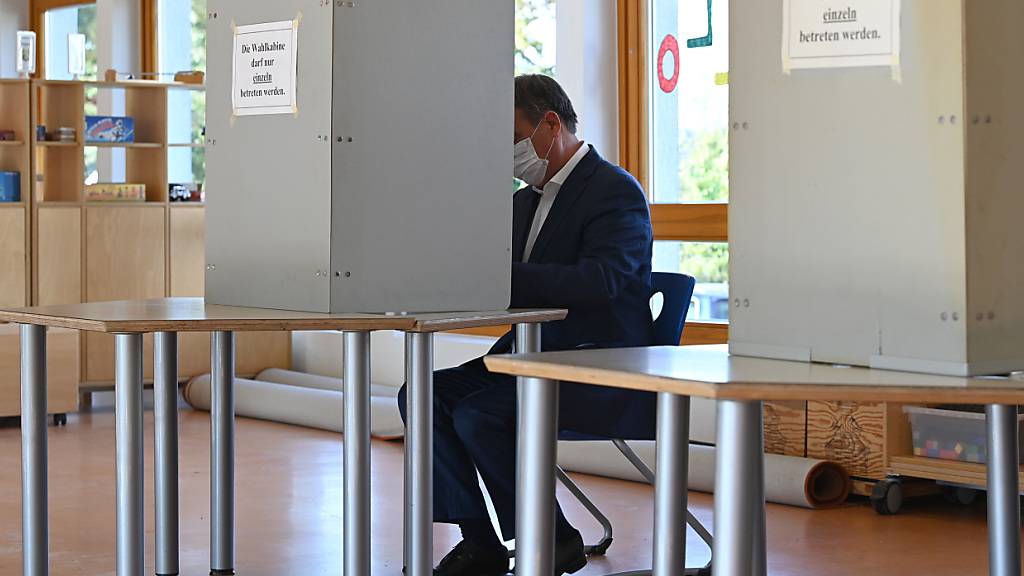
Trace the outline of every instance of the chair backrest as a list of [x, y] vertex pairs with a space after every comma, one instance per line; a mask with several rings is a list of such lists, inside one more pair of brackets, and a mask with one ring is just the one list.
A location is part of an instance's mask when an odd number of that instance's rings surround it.
[[654, 320], [654, 344], [659, 346], [670, 345], [679, 345], [696, 282], [694, 278], [685, 274], [654, 272], [652, 276], [652, 298], [659, 293], [663, 296], [663, 305], [660, 313]]

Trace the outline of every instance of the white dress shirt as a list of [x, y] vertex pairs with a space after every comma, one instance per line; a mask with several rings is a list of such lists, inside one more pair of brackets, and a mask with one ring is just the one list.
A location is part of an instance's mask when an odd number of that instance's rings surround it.
[[579, 149], [559, 171], [540, 189], [533, 187], [533, 191], [541, 196], [527, 240], [523, 256], [523, 262], [529, 261], [531, 253], [540, 231], [544, 224], [558, 193], [562, 186], [582, 159], [591, 149], [585, 142], [581, 142]]

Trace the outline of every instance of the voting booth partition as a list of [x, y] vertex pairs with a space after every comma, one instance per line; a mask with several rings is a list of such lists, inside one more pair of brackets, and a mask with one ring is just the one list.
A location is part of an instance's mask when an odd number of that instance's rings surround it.
[[1024, 4], [1016, 0], [864, 0], [850, 3], [851, 9], [838, 12], [815, 0], [733, 0], [731, 7], [730, 199], [731, 301], [730, 349], [735, 354], [955, 375], [1000, 374], [1024, 369], [1024, 272], [1018, 257], [1024, 251], [1023, 198], [1024, 156], [1023, 78], [1018, 70], [1024, 51], [1018, 24], [1024, 19]]
[[319, 312], [386, 312], [506, 309], [510, 300], [513, 115], [513, 3], [499, 2], [377, 0], [373, 2], [209, 0], [208, 35], [207, 163], [208, 196], [206, 295], [208, 303]]

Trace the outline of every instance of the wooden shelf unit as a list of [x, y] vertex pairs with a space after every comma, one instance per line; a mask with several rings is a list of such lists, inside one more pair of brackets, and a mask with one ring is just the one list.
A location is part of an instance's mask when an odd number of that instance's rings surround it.
[[[111, 82], [43, 81], [32, 82], [33, 125], [44, 124], [49, 132], [64, 126], [77, 128], [75, 143], [39, 142], [33, 141], [35, 179], [32, 197], [31, 303], [41, 305], [178, 296], [202, 296], [204, 292], [205, 256], [204, 243], [205, 205], [168, 202], [168, 152], [173, 147], [168, 140], [168, 91], [173, 90], [202, 90], [202, 86], [141, 81]], [[124, 151], [124, 182], [146, 184], [146, 202], [108, 202], [85, 200], [85, 150], [89, 147]], [[123, 91], [124, 113], [135, 121], [136, 143], [84, 143], [86, 88]], [[238, 334], [237, 374], [248, 377], [267, 367], [290, 366], [290, 335], [283, 333]], [[84, 391], [109, 387], [114, 379], [113, 337], [100, 334], [79, 335], [81, 384]], [[209, 372], [209, 335], [190, 334], [179, 336], [180, 372], [182, 379]], [[146, 349], [145, 378], [152, 378], [152, 337], [143, 340]]]
[[[3, 79], [0, 83], [0, 129], [15, 131], [15, 140], [0, 142], [0, 171], [19, 171], [21, 201], [16, 203], [0, 203], [0, 306], [21, 307], [31, 304], [32, 289], [31, 258], [33, 233], [32, 222], [32, 142], [33, 126], [31, 108], [31, 86], [29, 80]], [[72, 330], [49, 330], [47, 334], [48, 352], [48, 411], [53, 414], [72, 412], [78, 409], [78, 353], [77, 338]], [[20, 339], [17, 325], [0, 324], [0, 417], [17, 416], [20, 412]]]
[[0, 171], [19, 172], [21, 202], [0, 203], [0, 306], [23, 306], [28, 303], [30, 290], [29, 263], [30, 218], [28, 209], [30, 192], [31, 160], [28, 148], [24, 144], [29, 138], [30, 127], [29, 84], [27, 80], [1, 80], [0, 85], [0, 130], [14, 130], [15, 141], [0, 142]]

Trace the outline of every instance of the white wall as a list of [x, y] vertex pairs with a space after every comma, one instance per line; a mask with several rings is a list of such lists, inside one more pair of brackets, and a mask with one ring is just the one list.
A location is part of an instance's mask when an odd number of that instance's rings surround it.
[[[101, 80], [107, 69], [112, 68], [122, 72], [141, 72], [141, 26], [138, 0], [97, 0], [96, 22], [97, 26], [97, 54], [98, 74]], [[125, 151], [120, 149], [100, 149], [98, 153], [98, 168], [100, 181], [122, 181], [125, 177]], [[124, 115], [124, 93], [119, 91], [100, 90], [98, 106], [100, 114]]]
[[618, 162], [618, 78], [617, 55], [617, 10], [615, 0], [557, 0], [557, 12], [556, 75], [572, 100], [580, 119], [580, 136], [596, 147], [605, 158], [612, 162]]
[[29, 13], [28, 0], [0, 0], [0, 77], [16, 77], [16, 31], [21, 30], [27, 30], [29, 26]]

